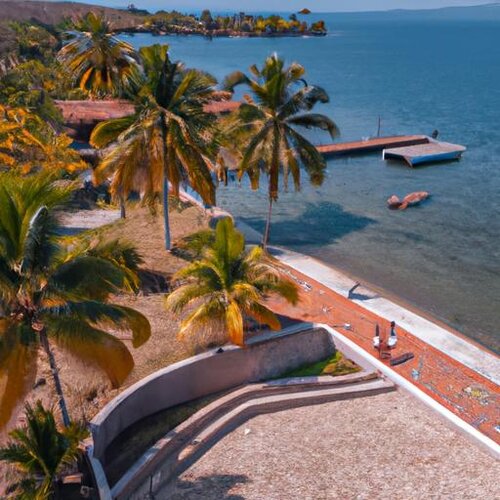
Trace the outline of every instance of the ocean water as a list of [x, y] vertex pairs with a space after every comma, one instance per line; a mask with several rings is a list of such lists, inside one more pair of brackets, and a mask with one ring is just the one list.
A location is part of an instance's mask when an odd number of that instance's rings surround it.
[[[383, 162], [379, 154], [329, 160], [325, 183], [319, 188], [312, 188], [304, 175], [301, 192], [282, 193], [274, 211], [270, 241], [310, 255], [387, 290], [431, 314], [498, 353], [500, 346], [500, 20], [469, 20], [461, 18], [377, 15], [327, 14], [326, 19], [331, 34], [323, 38], [204, 39], [200, 37], [154, 37], [144, 34], [126, 39], [137, 46], [168, 42], [173, 58], [209, 71], [221, 80], [230, 71], [243, 70], [275, 51], [288, 60], [301, 62], [307, 69], [306, 80], [326, 88], [331, 98], [331, 103], [317, 107], [319, 111], [332, 117], [341, 129], [341, 140], [354, 140], [376, 134], [379, 116], [382, 135], [440, 132], [440, 139], [465, 145], [469, 148], [461, 161], [411, 169], [402, 164]], [[244, 184], [219, 188], [218, 203], [257, 229], [262, 230], [267, 208], [266, 187], [254, 193]], [[430, 191], [431, 199], [420, 206], [403, 211], [388, 211], [385, 200], [392, 194], [402, 195], [419, 190]], [[315, 134], [311, 138], [317, 143], [329, 141], [325, 135]]]

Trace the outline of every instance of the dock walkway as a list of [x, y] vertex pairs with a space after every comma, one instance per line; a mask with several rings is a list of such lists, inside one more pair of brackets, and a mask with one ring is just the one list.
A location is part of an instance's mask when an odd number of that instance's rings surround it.
[[428, 136], [422, 135], [408, 135], [406, 136], [393, 136], [372, 138], [365, 140], [349, 142], [337, 143], [316, 146], [318, 151], [325, 157], [330, 157], [340, 155], [375, 152], [390, 148], [394, 148], [412, 146], [430, 143]]

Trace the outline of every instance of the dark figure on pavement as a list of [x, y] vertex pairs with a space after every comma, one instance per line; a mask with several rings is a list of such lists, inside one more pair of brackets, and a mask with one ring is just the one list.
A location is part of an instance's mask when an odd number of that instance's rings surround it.
[[388, 347], [393, 348], [396, 346], [397, 342], [397, 336], [395, 330], [395, 325], [396, 327], [395, 321], [391, 321], [390, 326], [390, 334], [389, 338], [387, 342]]

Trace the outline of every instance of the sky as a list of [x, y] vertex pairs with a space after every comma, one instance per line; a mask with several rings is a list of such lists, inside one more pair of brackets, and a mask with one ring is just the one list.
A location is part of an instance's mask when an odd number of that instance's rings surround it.
[[190, 9], [200, 10], [204, 8], [209, 8], [213, 10], [248, 11], [273, 11], [288, 12], [297, 11], [305, 7], [315, 12], [330, 12], [363, 11], [401, 9], [421, 9], [484, 4], [489, 0], [236, 0], [190, 0], [86, 0], [90, 3], [111, 6], [124, 6], [128, 3], [134, 3], [136, 7], [155, 11], [161, 9], [167, 10], [176, 9], [184, 12]]

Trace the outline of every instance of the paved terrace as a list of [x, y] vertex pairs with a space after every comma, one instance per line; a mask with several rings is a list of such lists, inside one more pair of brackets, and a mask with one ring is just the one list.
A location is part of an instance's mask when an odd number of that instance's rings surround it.
[[491, 499], [500, 497], [498, 482], [500, 464], [440, 420], [425, 406], [411, 396], [398, 392], [354, 400], [333, 402], [255, 417], [222, 439], [176, 481], [159, 494], [156, 498], [168, 498], [172, 500], [263, 500], [303, 499], [308, 500], [341, 499], [373, 500], [382, 499]]
[[[353, 288], [356, 284], [353, 280], [310, 257], [276, 248], [275, 254], [288, 268], [283, 267], [284, 272], [301, 285], [301, 301], [295, 308], [277, 300], [273, 306], [279, 312], [300, 320], [327, 324], [338, 329], [346, 337], [373, 355], [372, 339], [378, 323], [383, 334], [389, 331], [390, 320], [396, 320], [399, 339], [397, 348], [392, 352], [394, 357], [410, 351], [416, 356], [405, 363], [391, 368], [462, 419], [496, 442], [500, 443], [500, 423], [498, 419], [500, 406], [499, 382], [500, 378], [500, 362], [498, 357], [466, 340], [457, 333], [436, 324], [362, 287]], [[351, 331], [338, 327], [345, 323], [352, 325]]]

